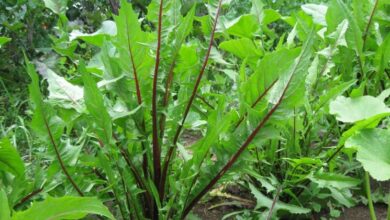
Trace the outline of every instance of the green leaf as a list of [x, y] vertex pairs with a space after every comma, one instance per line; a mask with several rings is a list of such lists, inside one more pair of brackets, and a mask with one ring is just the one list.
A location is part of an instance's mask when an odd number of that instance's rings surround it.
[[[308, 38], [304, 44], [298, 57], [294, 59], [291, 64], [280, 77], [270, 91], [268, 98], [269, 102], [275, 104], [279, 102], [280, 98], [289, 99], [282, 102], [289, 106], [294, 104], [294, 106], [303, 101], [302, 97], [304, 96], [305, 90], [305, 85], [304, 85], [310, 63], [311, 58], [312, 54], [312, 46], [314, 42], [314, 30], [312, 30]], [[291, 62], [288, 60], [279, 60], [279, 62]]]
[[343, 189], [347, 189], [356, 186], [361, 183], [361, 180], [347, 176], [339, 174], [333, 173], [328, 173], [320, 171], [319, 171], [309, 177], [312, 182], [314, 182], [318, 184], [320, 188], [330, 188]]
[[58, 143], [63, 132], [64, 124], [62, 120], [55, 114], [54, 110], [50, 106], [43, 102], [42, 93], [41, 95], [39, 84], [39, 78], [32, 63], [25, 57], [27, 71], [32, 81], [29, 87], [30, 99], [35, 108], [34, 113], [31, 124], [31, 127], [42, 141], [47, 143], [49, 142], [52, 144], [50, 140], [53, 139], [54, 143]]
[[375, 57], [375, 63], [377, 71], [377, 75], [380, 76], [382, 76], [384, 72], [385, 69], [389, 67], [390, 55], [390, 35], [387, 35], [387, 36], [378, 49], [377, 49]]
[[335, 86], [329, 90], [327, 90], [324, 94], [320, 96], [318, 103], [318, 104], [316, 107], [316, 111], [317, 111], [323, 107], [324, 105], [328, 105], [329, 101], [330, 101], [340, 95], [346, 91], [352, 86], [356, 83], [356, 80], [351, 80], [351, 81], [339, 83], [341, 84]]
[[242, 59], [248, 58], [248, 61], [252, 63], [256, 63], [257, 61], [263, 53], [260, 49], [258, 49], [254, 43], [250, 39], [246, 38], [242, 38], [238, 39], [230, 40], [222, 42], [219, 46], [219, 48], [228, 52]]
[[256, 48], [255, 44], [249, 39], [247, 38], [242, 38], [238, 39], [230, 40], [222, 42], [219, 46], [221, 49], [229, 52], [243, 59], [247, 57], [258, 57], [262, 55], [262, 51]]
[[371, 96], [363, 96], [355, 98], [349, 98], [342, 96], [338, 96], [334, 101], [330, 102], [330, 114], [336, 115], [336, 119], [343, 122], [347, 123], [351, 123], [366, 119], [384, 113], [389, 113], [390, 109], [386, 105], [381, 99]]
[[4, 189], [0, 189], [0, 220], [8, 220], [12, 219], [10, 218], [11, 212], [9, 207], [7, 195]]
[[10, 38], [1, 36], [0, 36], [0, 48], [5, 44], [13, 39]]
[[115, 219], [108, 209], [108, 208], [103, 205], [101, 201], [94, 197], [78, 197], [64, 196], [66, 197], [57, 198], [49, 197], [45, 200], [41, 202], [35, 202], [30, 208], [25, 211], [17, 212], [13, 215], [12, 220], [51, 220], [74, 219], [80, 219], [84, 218], [88, 214], [95, 214], [99, 215], [104, 216], [110, 219]]
[[[271, 207], [273, 202], [274, 201], [264, 195], [251, 184], [249, 186], [251, 193], [255, 196], [257, 203], [257, 204], [255, 209], [266, 208], [269, 210]], [[274, 207], [273, 213], [276, 213], [278, 209], [279, 210], [284, 210], [289, 212], [293, 214], [305, 214], [310, 212], [310, 209], [289, 204], [278, 201], [277, 201]]]
[[84, 97], [85, 103], [87, 107], [88, 112], [92, 115], [97, 126], [96, 131], [99, 138], [106, 144], [110, 144], [112, 137], [112, 124], [110, 116], [107, 109], [104, 104], [104, 100], [102, 95], [99, 90], [96, 83], [89, 73], [87, 72], [83, 63], [80, 63], [79, 68], [82, 74], [84, 85]]
[[251, 14], [246, 14], [248, 15], [243, 15], [238, 18], [234, 23], [234, 24], [230, 26], [227, 30], [227, 33], [236, 36], [240, 37], [249, 38], [249, 39], [253, 38], [257, 31], [259, 30], [260, 26], [255, 16]]
[[193, 28], [193, 23], [195, 16], [195, 7], [192, 7], [190, 11], [187, 14], [179, 25], [176, 32], [174, 34], [174, 40], [176, 52], [178, 52], [185, 39], [191, 32]]
[[362, 164], [364, 169], [369, 172], [371, 176], [375, 179], [379, 181], [385, 181], [390, 179], [390, 130], [376, 128], [362, 130], [350, 138], [346, 141], [345, 146], [349, 148], [354, 148], [357, 150], [357, 154], [356, 159]]
[[288, 70], [296, 58], [299, 54], [299, 49], [288, 49], [282, 48], [282, 49], [268, 53], [263, 57], [255, 69], [256, 70], [249, 78], [246, 82], [242, 83], [240, 90], [247, 104], [251, 105], [257, 99], [259, 95], [263, 93], [266, 88], [268, 87], [277, 79]]
[[281, 15], [276, 11], [272, 9], [264, 9], [263, 12], [262, 16], [260, 20], [261, 25], [262, 23], [263, 28], [267, 25], [275, 21], [276, 21], [281, 18]]
[[90, 34], [83, 33], [78, 30], [74, 30], [71, 32], [69, 37], [70, 41], [72, 41], [76, 39], [80, 39], [88, 43], [101, 47], [106, 36], [114, 36], [117, 34], [117, 30], [116, 23], [112, 21], [108, 20], [102, 22], [102, 27], [95, 32]]
[[11, 173], [17, 176], [24, 176], [25, 171], [25, 167], [23, 162], [19, 154], [16, 149], [7, 138], [4, 138], [0, 140], [0, 170], [3, 170]]
[[319, 24], [324, 26], [328, 25], [326, 24], [326, 20], [325, 18], [328, 7], [324, 5], [314, 4], [305, 4], [301, 6], [302, 10], [307, 14], [312, 16], [313, 18], [314, 23]]
[[67, 4], [67, 0], [44, 0], [45, 6], [50, 9], [55, 13], [57, 14], [61, 14], [65, 13]]
[[[334, 0], [330, 2], [327, 14], [326, 15], [326, 20], [328, 25], [327, 32], [332, 32], [336, 30], [336, 29], [344, 19], [347, 19], [349, 24], [346, 33], [345, 37], [348, 47], [354, 51], [356, 55], [363, 67], [364, 67], [363, 41], [362, 36], [362, 32], [359, 26], [355, 16], [351, 13], [351, 11], [343, 1], [339, 0]], [[347, 56], [349, 60], [343, 62], [351, 63], [354, 59], [349, 58], [354, 57], [353, 54], [347, 55], [348, 54], [342, 55]], [[355, 14], [359, 12], [354, 12]]]
[[[151, 97], [151, 93], [149, 91], [151, 87], [151, 82], [150, 71], [154, 64], [154, 60], [150, 55], [150, 46], [153, 42], [154, 38], [153, 34], [142, 31], [140, 23], [138, 20], [138, 16], [134, 11], [131, 4], [124, 0], [121, 0], [121, 7], [119, 11], [119, 16], [114, 17], [116, 25], [118, 29], [118, 33], [114, 40], [114, 44], [119, 55], [119, 60], [118, 62], [121, 67], [122, 72], [125, 74], [128, 80], [133, 80], [136, 74], [140, 83], [140, 88], [143, 100], [144, 103], [150, 101], [144, 97]], [[132, 90], [135, 95], [135, 83], [131, 81]]]
[[51, 102], [60, 106], [68, 109], [73, 108], [81, 112], [83, 107], [83, 88], [79, 86], [71, 84], [67, 80], [60, 76], [50, 69], [43, 63], [38, 63], [38, 69], [40, 74], [47, 80], [48, 84], [48, 89], [49, 93], [48, 98]]

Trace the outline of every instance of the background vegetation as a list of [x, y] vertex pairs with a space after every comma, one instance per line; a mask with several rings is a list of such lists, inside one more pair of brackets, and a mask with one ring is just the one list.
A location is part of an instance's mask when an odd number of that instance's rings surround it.
[[[4, 0], [0, 5], [0, 219], [197, 219], [201, 218], [250, 219], [279, 219], [338, 218], [346, 209], [361, 205], [368, 206], [371, 219], [386, 218], [386, 214], [374, 212], [390, 201], [389, 188], [385, 186], [390, 177], [390, 67], [390, 3], [386, 0], [333, 0], [329, 1], [289, 0], [164, 0], [101, 1], [97, 0]], [[223, 215], [211, 216], [212, 210], [219, 210]]]

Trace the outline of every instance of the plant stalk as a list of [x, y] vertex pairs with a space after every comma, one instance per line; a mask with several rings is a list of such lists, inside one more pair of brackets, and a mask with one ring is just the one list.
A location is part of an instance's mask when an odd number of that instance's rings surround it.
[[368, 22], [365, 28], [365, 30], [363, 34], [363, 50], [365, 49], [366, 43], [367, 38], [368, 34], [372, 21], [373, 18], [377, 8], [379, 0], [375, 0], [373, 8], [372, 8]]
[[371, 220], [377, 220], [373, 203], [371, 195], [370, 180], [369, 172], [365, 171], [365, 184], [366, 194], [368, 202], [369, 209], [370, 215]]
[[158, 19], [158, 38], [156, 54], [156, 60], [155, 64], [153, 80], [152, 103], [152, 134], [153, 138], [152, 142], [153, 146], [153, 156], [154, 178], [154, 183], [157, 187], [159, 185], [161, 176], [161, 163], [160, 159], [161, 155], [161, 150], [159, 145], [158, 126], [157, 103], [157, 90], [158, 76], [160, 61], [161, 40], [162, 30], [162, 24], [163, 4], [163, 0], [160, 0], [159, 12]]
[[56, 156], [62, 170], [69, 181], [73, 187], [78, 193], [80, 196], [84, 196], [83, 192], [82, 192], [73, 179], [70, 175], [65, 166], [61, 156], [57, 145], [52, 134], [46, 118], [44, 114], [43, 116], [44, 124], [49, 136], [49, 138], [52, 144], [55, 151]]
[[168, 150], [167, 154], [166, 154], [164, 163], [163, 167], [162, 178], [159, 185], [159, 192], [162, 200], [164, 198], [164, 194], [166, 178], [168, 171], [171, 159], [172, 159], [172, 155], [176, 147], [177, 142], [181, 133], [183, 126], [188, 115], [189, 111], [196, 96], [198, 88], [205, 71], [209, 58], [211, 51], [212, 46], [214, 39], [217, 24], [221, 8], [222, 2], [224, 0], [219, 0], [216, 15], [211, 34], [207, 52], [206, 53], [203, 64], [200, 71], [198, 76], [193, 90], [184, 112], [182, 120], [177, 129], [173, 140], [173, 143]]

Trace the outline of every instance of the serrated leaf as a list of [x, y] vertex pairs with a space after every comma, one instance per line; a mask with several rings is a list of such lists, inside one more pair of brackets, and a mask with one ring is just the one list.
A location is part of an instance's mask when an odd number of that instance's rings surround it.
[[326, 5], [312, 4], [305, 4], [301, 6], [302, 10], [309, 15], [311, 15], [313, 18], [314, 23], [316, 23], [324, 26], [328, 25], [326, 24], [326, 20], [325, 18], [328, 7]]
[[[256, 208], [254, 209], [265, 208], [270, 209], [272, 205], [273, 201], [269, 198], [264, 195], [251, 184], [249, 186], [251, 193], [255, 196], [257, 203]], [[293, 214], [305, 214], [310, 212], [310, 209], [289, 204], [278, 201], [277, 201], [274, 207], [274, 211], [272, 212], [276, 213], [278, 209], [279, 210], [284, 210], [289, 212]]]
[[309, 177], [311, 181], [317, 183], [320, 188], [330, 188], [343, 189], [347, 189], [356, 186], [361, 183], [361, 180], [351, 177], [340, 174], [334, 173], [328, 173], [320, 171], [313, 174]]
[[104, 100], [102, 95], [97, 86], [97, 84], [88, 72], [87, 72], [83, 63], [82, 62], [79, 66], [84, 84], [84, 98], [87, 109], [89, 113], [93, 118], [96, 125], [96, 132], [99, 138], [106, 144], [110, 144], [112, 137], [112, 125], [111, 118], [105, 105], [104, 104]]

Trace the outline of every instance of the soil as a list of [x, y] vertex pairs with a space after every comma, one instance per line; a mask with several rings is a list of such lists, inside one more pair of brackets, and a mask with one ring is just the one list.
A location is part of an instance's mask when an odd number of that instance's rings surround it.
[[[338, 219], [339, 220], [369, 220], [370, 218], [369, 210], [367, 206], [360, 205], [355, 207], [346, 209]], [[377, 220], [386, 220], [387, 210], [387, 205], [378, 204], [376, 206], [375, 204], [375, 209]]]
[[[222, 220], [223, 216], [229, 213], [240, 210], [236, 207], [232, 206], [225, 206], [209, 210], [212, 204], [208, 203], [204, 203], [196, 206], [193, 212], [196, 216], [203, 220]], [[370, 220], [369, 210], [367, 206], [360, 205], [355, 207], [345, 209], [341, 216], [336, 220]], [[386, 220], [387, 212], [387, 206], [383, 204], [376, 204], [375, 208], [377, 220]], [[319, 217], [314, 217], [311, 219], [322, 219]], [[325, 217], [326, 220], [330, 218]]]

